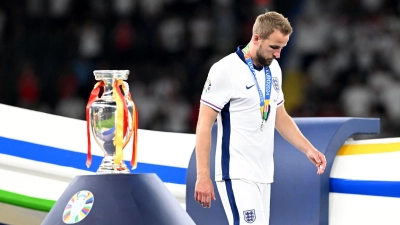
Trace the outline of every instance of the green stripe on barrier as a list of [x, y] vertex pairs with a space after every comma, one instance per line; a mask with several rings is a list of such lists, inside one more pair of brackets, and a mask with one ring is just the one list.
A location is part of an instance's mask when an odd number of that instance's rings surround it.
[[0, 202], [31, 209], [47, 212], [49, 212], [53, 206], [56, 202], [57, 201], [32, 197], [15, 193], [2, 190], [0, 190]]

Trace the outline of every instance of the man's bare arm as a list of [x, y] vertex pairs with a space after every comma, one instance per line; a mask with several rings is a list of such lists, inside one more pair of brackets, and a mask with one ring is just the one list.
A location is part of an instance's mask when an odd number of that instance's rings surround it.
[[309, 159], [318, 169], [317, 173], [322, 174], [326, 167], [326, 160], [324, 155], [315, 148], [301, 132], [298, 127], [293, 120], [287, 113], [283, 104], [281, 106], [277, 108], [277, 114], [276, 118], [275, 127], [282, 136], [284, 138], [295, 147], [304, 153]]
[[211, 138], [211, 134], [212, 128], [218, 114], [219, 113], [207, 105], [201, 104], [200, 109], [197, 125], [196, 132], [196, 158], [197, 178], [195, 190], [195, 199], [204, 207], [211, 207], [211, 199], [215, 199], [215, 195], [213, 186], [211, 181], [210, 174], [210, 158]]

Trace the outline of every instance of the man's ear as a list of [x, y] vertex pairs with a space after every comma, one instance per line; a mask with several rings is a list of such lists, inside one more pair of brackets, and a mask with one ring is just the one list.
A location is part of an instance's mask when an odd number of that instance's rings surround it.
[[257, 34], [253, 34], [252, 38], [253, 44], [258, 45], [261, 40], [260, 36]]

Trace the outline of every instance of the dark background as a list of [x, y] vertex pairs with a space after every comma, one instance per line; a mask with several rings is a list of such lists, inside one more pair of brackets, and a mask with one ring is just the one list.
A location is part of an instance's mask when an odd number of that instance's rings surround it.
[[0, 103], [78, 119], [85, 119], [85, 107], [91, 90], [96, 82], [93, 75], [93, 70], [107, 69], [112, 70], [130, 70], [129, 83], [133, 99], [139, 110], [139, 128], [163, 131], [194, 133], [197, 119], [200, 95], [210, 67], [217, 60], [236, 50], [236, 45], [246, 45], [250, 39], [252, 26], [257, 15], [268, 10], [275, 10], [288, 17], [295, 30], [279, 61], [283, 71], [285, 103], [288, 112], [294, 117], [320, 117], [341, 116], [381, 118], [382, 131], [379, 137], [399, 137], [400, 124], [400, 0], [339, 0], [333, 1], [311, 0], [253, 0], [249, 1], [229, 0], [29, 0], [20, 1], [0, 0]]

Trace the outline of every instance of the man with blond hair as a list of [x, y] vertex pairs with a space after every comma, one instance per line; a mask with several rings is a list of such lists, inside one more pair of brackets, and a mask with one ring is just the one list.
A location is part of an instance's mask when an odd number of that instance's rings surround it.
[[205, 208], [211, 207], [211, 199], [215, 200], [214, 188], [210, 176], [210, 164], [211, 130], [216, 119], [218, 126], [215, 162], [215, 179], [228, 221], [230, 225], [236, 225], [250, 223], [254, 225], [260, 224], [265, 225], [269, 224], [270, 195], [274, 172], [273, 152], [274, 148], [274, 133], [275, 129], [290, 143], [305, 154], [317, 168], [317, 174], [322, 174], [326, 166], [325, 156], [314, 147], [303, 135], [285, 109], [282, 88], [282, 74], [281, 69], [276, 59], [280, 58], [281, 49], [286, 46], [292, 32], [292, 28], [287, 18], [276, 12], [267, 12], [258, 16], [253, 27], [253, 32], [250, 42], [245, 46], [239, 46], [236, 52], [232, 53], [215, 63], [210, 70], [201, 97], [201, 101], [196, 133], [196, 153], [197, 179], [195, 189], [195, 199]]

